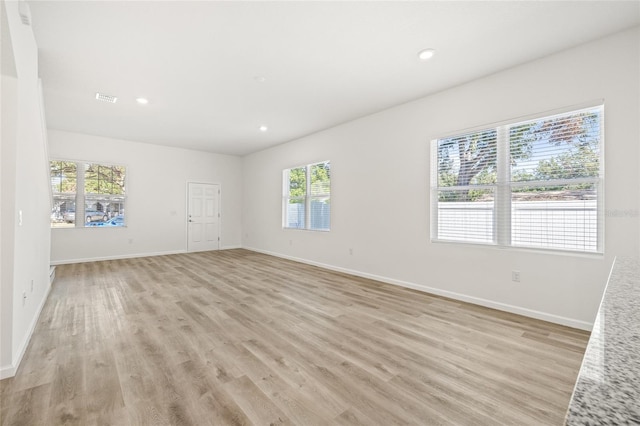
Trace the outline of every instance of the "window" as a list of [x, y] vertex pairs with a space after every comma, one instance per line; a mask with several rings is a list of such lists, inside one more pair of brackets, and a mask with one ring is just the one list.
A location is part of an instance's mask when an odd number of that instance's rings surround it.
[[125, 182], [126, 170], [124, 166], [68, 161], [52, 160], [50, 164], [50, 172], [54, 203], [52, 208], [51, 221], [51, 226], [55, 228], [80, 226], [89, 227], [103, 227], [124, 226], [125, 196]]
[[603, 135], [603, 107], [600, 106], [481, 130], [432, 141], [432, 240], [490, 244], [506, 246], [590, 252], [602, 252], [603, 200], [601, 184], [603, 173], [602, 151]]
[[287, 228], [329, 231], [330, 227], [330, 162], [327, 161], [284, 170], [283, 175], [283, 227]]
[[77, 164], [73, 162], [63, 161], [50, 161], [50, 172], [53, 197], [53, 202], [51, 218], [51, 227], [72, 227], [75, 220], [76, 199], [77, 185]]

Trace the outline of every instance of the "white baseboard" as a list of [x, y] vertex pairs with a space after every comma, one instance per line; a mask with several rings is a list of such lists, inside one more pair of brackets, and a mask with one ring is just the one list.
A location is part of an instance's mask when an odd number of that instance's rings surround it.
[[177, 250], [175, 251], [141, 253], [131, 254], [99, 257], [71, 259], [52, 261], [51, 265], [55, 266], [60, 265], [69, 264], [90, 262], [110, 260], [127, 259], [133, 258], [148, 257], [186, 253], [186, 250]]
[[593, 323], [583, 321], [539, 311], [476, 297], [418, 284], [386, 277], [350, 269], [331, 265], [283, 254], [250, 247], [243, 247], [248, 250], [315, 266], [330, 270], [344, 273], [416, 290], [461, 301], [520, 315], [587, 331], [591, 331], [593, 327]]
[[0, 380], [13, 377], [15, 376], [17, 368], [11, 365], [6, 365], [8, 366], [1, 366], [0, 369]]
[[[53, 261], [52, 260], [51, 265], [54, 266], [68, 264], [91, 262], [99, 261], [123, 259], [158, 256], [176, 254], [182, 254], [188, 252], [185, 250], [174, 250], [176, 251], [157, 252], [145, 253], [141, 253], [122, 255], [87, 258], [72, 259]], [[231, 246], [225, 246], [220, 248], [220, 250], [239, 249], [243, 247], [240, 245], [233, 245]]]
[[51, 288], [51, 284], [47, 285], [46, 291], [38, 307], [27, 332], [19, 348], [16, 358], [11, 365], [0, 367], [0, 380], [7, 378], [13, 377], [16, 373], [28, 346], [29, 343], [37, 325], [43, 308], [48, 298]]

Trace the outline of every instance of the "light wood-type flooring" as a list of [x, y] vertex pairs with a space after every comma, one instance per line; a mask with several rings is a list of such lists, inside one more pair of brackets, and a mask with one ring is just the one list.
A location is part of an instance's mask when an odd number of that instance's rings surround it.
[[497, 425], [562, 425], [589, 333], [244, 250], [229, 250], [58, 266], [57, 277], [16, 377], [1, 381], [1, 425], [280, 425], [381, 425], [408, 424]]

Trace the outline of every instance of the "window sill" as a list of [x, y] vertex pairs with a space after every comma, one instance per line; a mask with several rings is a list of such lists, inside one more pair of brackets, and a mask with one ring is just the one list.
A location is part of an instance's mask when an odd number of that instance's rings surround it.
[[466, 247], [478, 249], [489, 249], [503, 252], [508, 251], [516, 253], [526, 253], [559, 256], [576, 257], [594, 259], [604, 259], [604, 252], [587, 252], [571, 250], [535, 248], [531, 247], [508, 246], [504, 246], [491, 243], [465, 242], [442, 240], [432, 240], [430, 242], [437, 245], [449, 245], [459, 247], [461, 248]]

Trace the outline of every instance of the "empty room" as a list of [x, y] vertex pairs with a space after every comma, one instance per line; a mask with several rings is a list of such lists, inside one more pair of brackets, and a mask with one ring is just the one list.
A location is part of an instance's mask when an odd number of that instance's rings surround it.
[[640, 9], [639, 1], [61, 1], [1, 0], [0, 299], [0, 425], [588, 425], [640, 423]]

